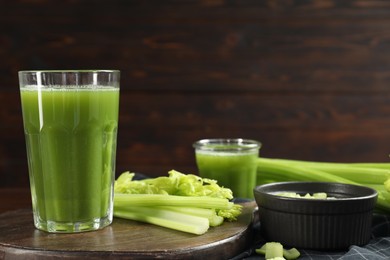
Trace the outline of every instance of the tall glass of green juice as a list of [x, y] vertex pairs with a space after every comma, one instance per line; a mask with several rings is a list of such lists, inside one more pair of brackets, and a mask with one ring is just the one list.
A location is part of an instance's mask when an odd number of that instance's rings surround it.
[[256, 185], [256, 160], [258, 157], [261, 144], [255, 140], [239, 139], [206, 139], [200, 140], [194, 143], [195, 153], [199, 175], [203, 178], [207, 178], [217, 180], [218, 184], [232, 190], [234, 198], [253, 198], [253, 189]]
[[20, 91], [28, 162], [34, 221], [35, 227], [48, 232], [67, 233], [88, 231], [100, 229], [112, 223], [113, 215], [113, 190], [115, 166], [119, 102], [119, 84], [120, 72], [115, 70], [69, 70], [65, 71], [19, 71]]

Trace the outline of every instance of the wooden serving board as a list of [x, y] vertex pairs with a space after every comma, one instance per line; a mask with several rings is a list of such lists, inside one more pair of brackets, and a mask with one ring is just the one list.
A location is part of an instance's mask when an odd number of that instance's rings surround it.
[[23, 209], [0, 214], [0, 259], [87, 259], [155, 259], [159, 258], [166, 259], [230, 259], [251, 246], [253, 237], [251, 225], [253, 221], [253, 211], [256, 205], [251, 202], [243, 204], [243, 212], [237, 221], [224, 223], [218, 227], [211, 227], [207, 233], [199, 236], [139, 222], [116, 218], [110, 226], [98, 231], [69, 234], [56, 234], [44, 232], [34, 228], [31, 209]]

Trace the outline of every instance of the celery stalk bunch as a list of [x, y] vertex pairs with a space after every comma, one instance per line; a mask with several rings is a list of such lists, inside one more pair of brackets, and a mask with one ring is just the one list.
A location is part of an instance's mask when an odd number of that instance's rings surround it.
[[326, 162], [318, 162], [298, 160], [271, 158], [258, 158], [257, 163], [257, 185], [274, 182], [289, 181], [310, 181], [333, 182], [367, 186], [375, 189], [378, 193], [378, 199], [376, 205], [376, 209], [385, 213], [390, 213], [390, 162], [374, 163], [348, 163]]
[[215, 180], [207, 179], [191, 174], [184, 174], [174, 170], [168, 172], [169, 176], [164, 176], [141, 180], [133, 180], [135, 174], [130, 172], [125, 172], [120, 175], [115, 182], [114, 189], [114, 216], [116, 217], [140, 221], [198, 235], [204, 234], [208, 230], [210, 226], [219, 226], [225, 221], [234, 221], [241, 213], [242, 206], [231, 202], [233, 195], [230, 189], [219, 186]]

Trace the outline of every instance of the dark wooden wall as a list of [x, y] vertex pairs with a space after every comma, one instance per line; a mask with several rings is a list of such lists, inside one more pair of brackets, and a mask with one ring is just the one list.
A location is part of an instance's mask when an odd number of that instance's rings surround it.
[[389, 161], [390, 146], [390, 0], [348, 0], [339, 1], [259, 0], [171, 0], [167, 1], [131, 0], [90, 1], [74, 0], [0, 0], [0, 187], [15, 187], [28, 186], [27, 166], [18, 88], [17, 71], [32, 69], [118, 69], [122, 71], [120, 116], [117, 159], [117, 173], [127, 170], [142, 172], [153, 176], [164, 175], [172, 168], [188, 172], [196, 172], [192, 143], [198, 139], [210, 137], [240, 137], [256, 139], [263, 143], [261, 156], [324, 161]]

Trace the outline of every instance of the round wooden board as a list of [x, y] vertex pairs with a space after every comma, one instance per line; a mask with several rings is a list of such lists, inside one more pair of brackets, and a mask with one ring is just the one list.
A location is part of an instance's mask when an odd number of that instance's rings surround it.
[[0, 215], [0, 259], [51, 259], [55, 258], [78, 259], [152, 259], [160, 258], [167, 259], [227, 259], [237, 255], [252, 244], [253, 233], [251, 228], [255, 204], [252, 202], [243, 204], [243, 212], [237, 221], [224, 223], [218, 227], [211, 227], [205, 235], [195, 235], [164, 228], [144, 223], [116, 218], [110, 226], [98, 231], [69, 234], [56, 234], [44, 232], [34, 228], [31, 209], [25, 209], [7, 212]]

